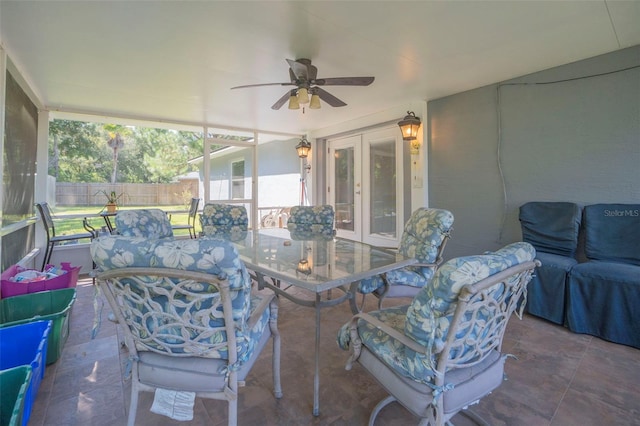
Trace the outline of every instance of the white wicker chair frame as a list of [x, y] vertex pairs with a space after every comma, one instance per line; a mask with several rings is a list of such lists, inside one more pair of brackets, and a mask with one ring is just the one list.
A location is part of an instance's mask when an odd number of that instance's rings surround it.
[[[267, 307], [271, 310], [271, 318], [252, 356], [239, 369], [234, 368], [238, 358], [235, 329], [241, 325], [234, 323], [228, 283], [211, 274], [166, 268], [119, 268], [97, 274], [97, 282], [111, 307], [119, 324], [124, 325], [125, 343], [129, 350], [129, 361], [131, 365], [132, 391], [127, 425], [133, 426], [135, 422], [139, 391], [153, 392], [158, 388], [195, 392], [197, 397], [228, 400], [228, 425], [237, 425], [237, 391], [270, 336], [273, 340], [273, 370], [274, 392], [276, 398], [282, 397], [280, 378], [280, 338], [277, 326], [277, 299], [271, 295], [264, 297], [245, 325], [246, 329], [251, 329]], [[218, 313], [221, 305], [225, 324], [218, 328], [203, 324], [214, 312]], [[217, 292], [193, 292], [202, 282], [215, 286]], [[223, 331], [228, 338], [220, 342], [206, 338]], [[176, 307], [185, 308], [184, 294], [189, 296], [189, 305], [184, 312]], [[218, 354], [220, 350], [227, 351], [229, 359], [220, 359]], [[163, 304], [153, 301], [156, 296], [163, 296], [167, 302]], [[206, 301], [209, 308], [200, 310], [196, 308]], [[144, 313], [135, 307], [144, 305]]]
[[[435, 380], [431, 386], [400, 376], [364, 346], [358, 334], [357, 321], [362, 319], [374, 325], [409, 348], [419, 353], [428, 354], [428, 348], [419, 344], [414, 340], [365, 313], [356, 314], [352, 319], [350, 328], [352, 353], [345, 369], [350, 370], [354, 361], [358, 362], [371, 374], [390, 395], [378, 403], [370, 415], [369, 426], [373, 425], [377, 414], [390, 403], [396, 400], [421, 420], [420, 425], [439, 425], [450, 424], [449, 420], [460, 411], [479, 424], [487, 424], [482, 419], [467, 409], [469, 405], [476, 403], [500, 385], [503, 379], [506, 355], [501, 353], [502, 342], [509, 318], [517, 307], [520, 318], [526, 303], [526, 287], [535, 268], [540, 265], [538, 261], [528, 261], [512, 267], [472, 284], [465, 285], [461, 290], [443, 349], [436, 357]], [[471, 334], [472, 329], [485, 331], [478, 336]], [[503, 291], [495, 291], [501, 287]]]

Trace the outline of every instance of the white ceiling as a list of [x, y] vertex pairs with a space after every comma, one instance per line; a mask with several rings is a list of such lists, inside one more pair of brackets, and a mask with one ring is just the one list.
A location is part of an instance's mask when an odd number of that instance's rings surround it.
[[[341, 1], [228, 1], [0, 1], [0, 40], [10, 58], [47, 108], [152, 119], [296, 133], [325, 128], [393, 108], [440, 97], [638, 44], [640, 44], [640, 1]], [[289, 81], [286, 59], [310, 58], [319, 69], [318, 77], [375, 76], [375, 82], [367, 87], [324, 86], [327, 90], [349, 105], [333, 109], [323, 102], [322, 109], [307, 111], [269, 108], [289, 87], [272, 86], [230, 91], [231, 86]]]

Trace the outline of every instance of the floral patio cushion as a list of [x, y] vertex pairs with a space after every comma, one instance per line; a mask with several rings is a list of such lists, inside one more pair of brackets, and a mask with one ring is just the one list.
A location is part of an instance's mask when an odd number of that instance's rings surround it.
[[[379, 358], [400, 375], [424, 383], [431, 383], [435, 373], [431, 367], [430, 360], [427, 355], [408, 350], [405, 345], [370, 323], [359, 319], [358, 324], [358, 334], [363, 344]], [[392, 307], [377, 311], [369, 312], [371, 316], [383, 322], [400, 333], [404, 334], [406, 315], [408, 305]], [[339, 347], [345, 350], [349, 350], [350, 339], [349, 322], [340, 328], [337, 339]]]
[[[406, 257], [415, 258], [420, 263], [435, 263], [441, 246], [445, 238], [451, 230], [454, 220], [453, 214], [447, 210], [437, 209], [419, 208], [414, 212], [405, 226], [398, 251]], [[410, 266], [385, 273], [389, 285], [406, 285], [416, 287], [423, 287], [432, 279], [435, 272], [435, 267], [415, 266]], [[358, 285], [358, 291], [367, 294], [381, 289], [384, 284], [383, 277], [379, 275], [361, 281]]]
[[122, 210], [117, 213], [115, 219], [116, 230], [119, 235], [130, 237], [145, 237], [151, 239], [173, 237], [173, 231], [167, 215], [163, 210], [157, 209], [138, 209], [136, 210]]
[[331, 239], [335, 235], [334, 222], [335, 214], [332, 205], [320, 205], [316, 206], [295, 206], [290, 209], [290, 216], [287, 222], [287, 226], [293, 239], [299, 240], [320, 239]]
[[[117, 236], [108, 236], [95, 239], [91, 246], [91, 254], [98, 268], [104, 270], [126, 267], [141, 267], [174, 268], [209, 273], [228, 280], [234, 320], [236, 324], [236, 334], [240, 363], [249, 358], [271, 315], [269, 308], [252, 329], [248, 329], [247, 321], [252, 311], [257, 305], [258, 299], [251, 297], [251, 280], [233, 245], [227, 241], [212, 238], [187, 240], [170, 238], [155, 240]], [[160, 349], [174, 341], [176, 345], [194, 330], [198, 330], [200, 342], [205, 346], [218, 347], [220, 342], [226, 340], [226, 334], [222, 328], [222, 307], [214, 287], [202, 283], [188, 288], [178, 288], [174, 285], [154, 286], [143, 286], [131, 280], [124, 290], [128, 304], [128, 317], [145, 326], [139, 328], [141, 335], [150, 336], [162, 327], [162, 344], [155, 344], [152, 338], [146, 340], [147, 348], [139, 346], [139, 350]], [[192, 324], [186, 329], [182, 323], [170, 325], [164, 324], [162, 315], [151, 314], [153, 307], [164, 307]], [[210, 351], [201, 356], [223, 358], [227, 356], [226, 351]]]
[[313, 224], [333, 227], [335, 214], [332, 205], [318, 205], [316, 206], [293, 206], [290, 210], [290, 215], [286, 225], [293, 225], [298, 226], [304, 224]]
[[305, 224], [301, 224], [294, 227], [289, 228], [291, 239], [301, 241], [310, 241], [315, 240], [320, 241], [324, 240], [325, 241], [331, 240], [335, 235], [335, 229], [331, 226], [315, 224], [309, 226]]
[[517, 264], [535, 259], [535, 249], [529, 243], [517, 242], [506, 246], [496, 252], [452, 259], [442, 265], [438, 270], [433, 280], [418, 293], [409, 306], [405, 327], [405, 333], [420, 344], [431, 347], [435, 354], [441, 350], [448, 331], [448, 327], [457, 306], [457, 298], [462, 287], [479, 281]]
[[233, 236], [235, 241], [241, 233], [248, 231], [248, 217], [246, 208], [243, 206], [237, 206], [233, 205], [208, 203], [203, 207], [203, 211], [200, 215], [200, 222], [204, 236]]

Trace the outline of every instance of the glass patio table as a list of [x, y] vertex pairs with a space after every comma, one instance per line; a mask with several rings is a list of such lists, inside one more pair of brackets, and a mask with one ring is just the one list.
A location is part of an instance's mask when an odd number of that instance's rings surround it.
[[[254, 272], [260, 288], [268, 288], [295, 303], [315, 308], [315, 362], [313, 416], [319, 416], [320, 312], [321, 308], [338, 304], [349, 300], [355, 310], [355, 289], [359, 280], [415, 263], [415, 259], [406, 257], [391, 251], [364, 243], [328, 236], [291, 234], [287, 228], [268, 228], [250, 231], [242, 235], [243, 239], [234, 239], [241, 259], [249, 270]], [[286, 292], [287, 285], [310, 291], [314, 296], [314, 300], [303, 299]], [[338, 294], [322, 297], [323, 292], [335, 289]]]

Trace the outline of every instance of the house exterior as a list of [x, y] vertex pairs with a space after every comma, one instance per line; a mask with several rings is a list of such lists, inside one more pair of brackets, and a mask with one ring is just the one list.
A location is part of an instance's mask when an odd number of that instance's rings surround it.
[[[257, 199], [258, 221], [275, 210], [282, 210], [301, 203], [301, 172], [300, 165], [301, 161], [296, 152], [295, 147], [299, 140], [295, 139], [273, 139], [255, 147], [259, 160], [257, 170]], [[251, 213], [250, 203], [243, 203], [243, 200], [251, 200], [253, 196], [252, 190], [254, 163], [254, 147], [242, 147], [226, 146], [212, 151], [208, 158], [209, 164], [208, 177], [204, 166], [205, 156], [190, 161], [199, 166], [199, 193], [210, 202], [229, 202], [237, 204], [246, 204]], [[254, 223], [252, 218], [250, 213], [250, 223]]]

